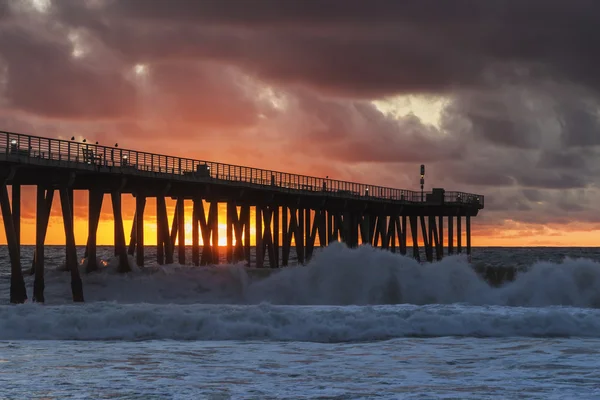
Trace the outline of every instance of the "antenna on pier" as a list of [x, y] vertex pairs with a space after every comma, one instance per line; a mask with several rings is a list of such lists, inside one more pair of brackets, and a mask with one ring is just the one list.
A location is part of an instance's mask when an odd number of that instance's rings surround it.
[[420, 167], [420, 176], [421, 194], [421, 201], [423, 201], [424, 197], [424, 186], [425, 166], [423, 163]]

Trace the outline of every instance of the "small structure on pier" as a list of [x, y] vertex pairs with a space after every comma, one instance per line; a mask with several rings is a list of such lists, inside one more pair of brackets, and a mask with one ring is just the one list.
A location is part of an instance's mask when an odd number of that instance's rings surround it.
[[[135, 255], [137, 264], [144, 264], [144, 217], [147, 198], [156, 198], [157, 260], [159, 264], [174, 262], [175, 245], [178, 238], [178, 263], [186, 264], [184, 207], [186, 202], [192, 202], [192, 261], [194, 265], [215, 264], [219, 259], [219, 203], [226, 203], [226, 258], [228, 262], [251, 261], [251, 241], [255, 243], [254, 266], [275, 268], [288, 265], [293, 246], [299, 263], [308, 262], [316, 246], [325, 246], [333, 241], [342, 241], [351, 247], [366, 244], [407, 255], [407, 237], [411, 237], [413, 258], [421, 259], [419, 243], [423, 243], [425, 259], [431, 262], [444, 256], [444, 221], [447, 221], [447, 253], [462, 252], [462, 220], [466, 226], [466, 253], [471, 253], [471, 220], [484, 206], [484, 196], [434, 189], [430, 192], [404, 190], [170, 156], [91, 144], [4, 132], [0, 132], [0, 202], [9, 249], [11, 266], [11, 302], [20, 303], [27, 299], [20, 258], [20, 197], [22, 185], [37, 187], [36, 244], [33, 271], [35, 275], [33, 300], [44, 302], [44, 245], [50, 211], [55, 191], [59, 193], [65, 229], [67, 267], [71, 272], [73, 301], [83, 301], [83, 290], [78, 270], [73, 223], [73, 191], [87, 191], [89, 195], [89, 228], [86, 252], [88, 272], [96, 269], [96, 237], [104, 194], [110, 194], [115, 224], [114, 242], [121, 272], [129, 271], [128, 254]], [[129, 246], [126, 242], [121, 205], [122, 194], [132, 194], [137, 202]], [[170, 228], [166, 204], [167, 197], [176, 199], [175, 215]], [[254, 212], [255, 236], [251, 238], [251, 208]], [[12, 186], [12, 200], [9, 196], [8, 186]]]

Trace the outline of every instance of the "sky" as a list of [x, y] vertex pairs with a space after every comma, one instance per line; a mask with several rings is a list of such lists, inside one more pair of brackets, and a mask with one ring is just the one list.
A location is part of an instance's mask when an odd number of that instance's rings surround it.
[[[474, 245], [528, 246], [600, 246], [600, 55], [598, 51], [600, 3], [594, 0], [451, 0], [321, 0], [0, 0], [0, 129], [63, 139], [73, 137], [142, 150], [414, 190], [419, 189], [419, 164], [426, 164], [426, 189], [436, 187], [485, 195], [485, 208], [473, 222]], [[23, 243], [35, 242], [33, 196], [24, 196]], [[85, 243], [87, 196], [77, 194], [76, 221], [77, 243]], [[63, 242], [60, 211], [57, 203], [48, 236], [48, 243]], [[111, 241], [110, 208], [104, 208], [99, 241]], [[134, 215], [129, 200], [125, 219]]]

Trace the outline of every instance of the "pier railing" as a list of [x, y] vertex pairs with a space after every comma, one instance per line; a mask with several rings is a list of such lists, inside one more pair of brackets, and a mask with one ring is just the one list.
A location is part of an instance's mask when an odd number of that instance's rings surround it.
[[[424, 203], [430, 201], [434, 193], [407, 190], [308, 176], [222, 163], [170, 156], [71, 140], [55, 139], [0, 131], [0, 153], [7, 161], [26, 164], [43, 164], [97, 171], [129, 174], [161, 176], [165, 175], [171, 178], [201, 182], [230, 183], [248, 186], [268, 187], [274, 190], [321, 194], [325, 191], [328, 196], [384, 200], [411, 203]], [[484, 196], [459, 192], [444, 192], [444, 202], [470, 204], [483, 208]]]

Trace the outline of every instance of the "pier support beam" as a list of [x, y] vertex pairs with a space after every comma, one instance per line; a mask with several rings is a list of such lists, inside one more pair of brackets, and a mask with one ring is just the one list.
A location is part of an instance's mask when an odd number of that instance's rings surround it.
[[[397, 229], [399, 234], [400, 248], [400, 252], [403, 256], [407, 254], [407, 231], [408, 227], [407, 222], [407, 217], [406, 215], [402, 215], [400, 219], [401, 223], [397, 222]], [[401, 236], [400, 234], [401, 231]]]
[[282, 253], [281, 266], [288, 266], [289, 262], [289, 258], [291, 243], [291, 236], [289, 218], [289, 211], [287, 206], [283, 206], [281, 215], [282, 227]]
[[14, 304], [24, 303], [27, 299], [26, 289], [21, 267], [20, 256], [16, 230], [14, 222], [14, 217], [11, 208], [7, 186], [4, 181], [0, 188], [0, 203], [8, 247], [11, 266], [10, 289], [10, 302]]
[[146, 202], [146, 196], [138, 193], [136, 197], [136, 216], [135, 220], [136, 240], [136, 264], [140, 267], [144, 267], [144, 213]]
[[157, 261], [159, 265], [168, 264], [172, 264], [174, 260], [173, 257], [173, 250], [171, 236], [169, 230], [168, 216], [167, 212], [165, 196], [160, 194], [156, 199], [157, 232]]
[[[425, 249], [426, 257], [427, 262], [432, 262], [433, 260], [433, 252], [431, 239], [431, 235], [428, 235], [428, 231], [425, 220], [425, 216], [423, 215], [419, 215], [420, 219], [422, 231], [423, 240]], [[430, 225], [429, 230], [432, 231]]]
[[[240, 261], [244, 259], [250, 264], [250, 235], [249, 231], [250, 225], [250, 206], [246, 205], [240, 205], [240, 213], [238, 214], [237, 206], [235, 202], [231, 201], [227, 203], [227, 262], [231, 263]], [[248, 250], [246, 253], [246, 247]]]
[[432, 215], [428, 216], [430, 229], [429, 230], [429, 241], [431, 249], [431, 263], [433, 260], [433, 253], [435, 249], [435, 260], [440, 261], [442, 257], [442, 251], [443, 253], [442, 245], [440, 241], [440, 237], [438, 229], [436, 222], [436, 217]]
[[255, 254], [256, 260], [255, 264], [256, 268], [262, 268], [264, 263], [263, 242], [263, 227], [262, 208], [260, 205], [256, 205], [255, 208]]
[[264, 230], [262, 243], [264, 244], [262, 250], [263, 256], [268, 254], [269, 263], [269, 267], [273, 268], [277, 267], [276, 263], [274, 242], [273, 239], [273, 235], [272, 222], [275, 211], [279, 207], [276, 205], [270, 205], [263, 208], [263, 224]]
[[177, 227], [178, 249], [178, 261], [180, 265], [186, 265], [185, 240], [185, 205], [183, 197], [177, 198], [176, 213], [175, 217], [177, 220]]
[[270, 268], [279, 268], [280, 264], [279, 265], [280, 259], [280, 243], [279, 245], [280, 239], [280, 209], [279, 205], [275, 205], [273, 209], [273, 213], [272, 217], [273, 223], [273, 233], [272, 237], [273, 241], [273, 255], [274, 259], [270, 261]]
[[247, 260], [249, 266], [250, 265], [251, 253], [251, 239], [250, 220], [251, 220], [250, 213], [250, 204], [245, 204], [247, 205], [242, 206], [240, 214], [240, 223], [243, 224], [244, 230], [244, 244], [243, 242], [245, 260]]
[[209, 213], [211, 218], [210, 222], [211, 224], [212, 236], [212, 240], [213, 262], [215, 264], [219, 264], [220, 260], [219, 235], [219, 204], [217, 200], [212, 201], [209, 209]]
[[327, 240], [326, 244], [328, 245], [337, 240], [336, 232], [335, 227], [335, 217], [334, 213], [330, 210], [326, 210], [327, 218]]
[[386, 233], [385, 240], [386, 244], [386, 248], [390, 249], [391, 252], [396, 253], [396, 237], [402, 233], [396, 231], [397, 226], [396, 221], [399, 218], [396, 216], [390, 216], [389, 220], [387, 223]]
[[137, 229], [136, 231], [137, 223], [137, 209], [134, 213], [134, 217], [132, 222], [132, 226], [130, 236], [130, 240], [128, 248], [128, 255], [133, 256], [135, 253], [136, 244], [137, 240]]
[[219, 260], [218, 241], [218, 201], [212, 201], [209, 206], [208, 219], [205, 211], [203, 201], [200, 197], [193, 200], [193, 211], [196, 220], [200, 227], [200, 233], [202, 237], [203, 247], [200, 261], [200, 265], [218, 264]]
[[[44, 215], [50, 215], [53, 199], [53, 191], [51, 191], [51, 194], [49, 193], [45, 195], [45, 207], [46, 207]], [[34, 252], [30, 271], [30, 275], [34, 275], [37, 261], [37, 249], [34, 249]], [[42, 232], [43, 240], [44, 242], [47, 232], [48, 223], [47, 222], [41, 226]], [[37, 230], [37, 225], [39, 221], [39, 217], [36, 216], [36, 228]], [[36, 237], [37, 239], [37, 232]]]
[[234, 259], [234, 231], [238, 218], [237, 210], [235, 202], [231, 201], [226, 203], [226, 260], [228, 263], [232, 263]]
[[471, 253], [471, 219], [470, 215], [466, 215], [466, 245], [467, 249], [466, 251], [468, 256], [470, 257]]
[[305, 263], [309, 263], [314, 248], [314, 244], [312, 234], [312, 229], [315, 225], [312, 219], [313, 210], [308, 208], [304, 210], [304, 235], [305, 239], [304, 244], [305, 244], [304, 249], [304, 253]]
[[71, 275], [71, 284], [72, 298], [74, 302], [84, 302], [84, 298], [82, 282], [79, 272], [74, 231], [74, 224], [72, 212], [72, 200], [69, 189], [65, 187], [61, 187], [59, 190], [61, 207], [63, 218], [66, 242], [66, 265]]
[[[161, 250], [164, 255], [164, 259], [158, 259], [159, 263], [162, 262], [166, 264], [173, 264], [174, 261], [173, 256], [173, 241], [171, 239], [171, 234], [169, 231], [169, 217], [167, 213], [167, 203], [164, 195], [156, 196], [156, 208], [158, 249]], [[160, 255], [157, 250], [157, 259]], [[178, 220], [174, 217], [174, 223]]]
[[412, 237], [413, 251], [413, 257], [418, 261], [420, 261], [419, 245], [418, 240], [418, 223], [417, 216], [415, 215], [411, 215], [410, 218], [411, 233]]
[[444, 255], [444, 219], [442, 215], [439, 215], [438, 220], [438, 234], [439, 246], [437, 254], [438, 260], [442, 259]]
[[162, 197], [162, 203], [164, 203], [164, 196], [158, 196], [156, 198], [156, 220], [157, 246], [156, 250], [157, 262], [158, 265], [164, 265], [165, 260], [164, 253], [164, 233], [162, 213], [163, 211], [161, 201], [161, 197]]
[[12, 193], [12, 216], [17, 244], [17, 248], [20, 258], [21, 236], [21, 185], [13, 183], [11, 187]]
[[457, 214], [457, 230], [456, 234], [457, 238], [457, 253], [460, 254], [462, 253], [462, 231], [461, 216]]
[[112, 204], [115, 229], [115, 253], [118, 257], [119, 260], [118, 265], [118, 271], [122, 273], [130, 272], [131, 270], [127, 252], [123, 222], [122, 209], [122, 194], [116, 191], [111, 193], [111, 200]]
[[454, 226], [453, 224], [454, 218], [451, 214], [448, 217], [448, 254], [453, 256], [454, 252]]
[[36, 208], [36, 233], [35, 266], [35, 271], [33, 295], [33, 301], [43, 303], [45, 302], [44, 293], [45, 288], [44, 277], [44, 257], [45, 239], [51, 206], [54, 193], [54, 189], [46, 190], [45, 187], [37, 185]]
[[369, 222], [369, 236], [370, 234], [369, 243], [374, 247], [378, 247], [382, 249], [386, 249], [389, 247], [388, 232], [387, 230], [388, 226], [387, 220], [387, 216], [383, 214], [379, 214], [381, 215], [373, 216]]
[[193, 200], [192, 221], [192, 261], [193, 265], [198, 266], [200, 265], [200, 235], [198, 203], [199, 200]]
[[298, 263], [303, 264], [304, 262], [304, 210], [293, 206], [284, 206], [282, 209], [282, 230], [283, 234], [282, 253], [282, 266], [287, 266], [289, 262], [292, 241], [294, 241], [295, 245]]
[[[327, 221], [327, 212], [323, 209], [317, 209], [315, 210], [307, 210], [307, 222], [306, 227], [307, 231], [306, 236], [306, 261], [308, 262], [312, 258], [317, 239], [319, 240], [319, 246], [324, 247], [327, 241], [327, 229], [326, 225]], [[315, 214], [312, 218], [312, 224], [311, 221], [311, 214]]]
[[89, 273], [98, 270], [97, 259], [97, 233], [100, 217], [104, 194], [102, 190], [91, 189], [88, 194], [89, 213], [88, 232], [88, 238], [85, 257], [87, 258], [86, 272]]
[[305, 264], [305, 211], [303, 208], [297, 208], [296, 212], [297, 212], [296, 224], [297, 234], [295, 235], [296, 251], [298, 263]]

